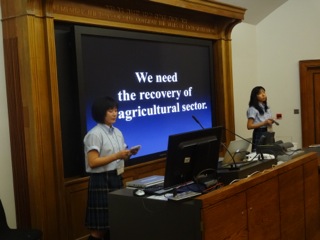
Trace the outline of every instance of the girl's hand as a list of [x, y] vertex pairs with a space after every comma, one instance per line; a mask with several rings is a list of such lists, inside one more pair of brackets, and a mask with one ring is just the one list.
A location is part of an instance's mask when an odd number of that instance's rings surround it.
[[131, 154], [130, 150], [125, 149], [127, 150], [122, 150], [117, 153], [118, 154], [118, 158], [120, 159], [124, 159], [125, 160], [129, 159], [132, 154]]
[[265, 120], [264, 122], [266, 126], [271, 126], [274, 122], [274, 120], [270, 118], [270, 119]]

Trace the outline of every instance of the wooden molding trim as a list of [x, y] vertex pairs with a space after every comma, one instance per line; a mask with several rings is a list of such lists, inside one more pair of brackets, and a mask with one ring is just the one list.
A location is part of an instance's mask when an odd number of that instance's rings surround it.
[[320, 134], [319, 121], [320, 123], [319, 100], [318, 94], [320, 86], [320, 60], [303, 60], [299, 62], [300, 80], [300, 88], [301, 110], [302, 139], [302, 146], [307, 147], [310, 145], [319, 143], [320, 139], [319, 132]]

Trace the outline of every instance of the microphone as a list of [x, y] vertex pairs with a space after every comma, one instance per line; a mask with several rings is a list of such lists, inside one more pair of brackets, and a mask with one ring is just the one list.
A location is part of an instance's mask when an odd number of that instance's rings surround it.
[[[224, 147], [230, 156], [232, 160], [233, 164], [229, 164], [229, 166], [231, 166], [230, 170], [239, 170], [239, 167], [238, 167], [236, 162], [234, 158], [235, 155], [239, 153], [239, 150], [233, 154], [231, 153], [225, 144], [221, 142], [220, 144]], [[193, 115], [192, 114], [192, 118], [197, 122], [195, 123], [198, 123], [203, 130], [204, 128], [199, 120]], [[250, 143], [252, 143], [246, 139], [245, 139], [241, 137], [239, 138], [241, 138]], [[233, 133], [236, 135], [238, 134]]]
[[199, 124], [202, 129], [204, 129], [203, 125], [202, 125], [198, 119], [193, 115], [192, 114], [192, 118], [196, 121], [195, 122]]
[[221, 142], [221, 144], [226, 150], [230, 156], [232, 160], [233, 164], [229, 164], [227, 165], [231, 166], [230, 170], [239, 170], [239, 167], [238, 167], [234, 158], [234, 157], [238, 152], [238, 151], [233, 154], [230, 152], [225, 144]]
[[[225, 144], [221, 142], [221, 144], [226, 150], [231, 157], [233, 164], [230, 164], [231, 168], [229, 168], [233, 170], [236, 169], [240, 169], [237, 166], [236, 162], [235, 161], [234, 157], [235, 153], [236, 154], [239, 152], [234, 153], [234, 156], [231, 152], [228, 149]], [[193, 115], [192, 116], [192, 117], [195, 121], [196, 122], [199, 124], [202, 129], [204, 129], [204, 128], [200, 121]], [[244, 139], [247, 141], [249, 140]]]
[[[253, 145], [252, 142], [247, 139], [243, 137], [228, 129], [224, 127], [224, 129], [234, 135], [247, 142], [252, 145]], [[235, 162], [234, 157], [233, 159], [234, 164]], [[263, 154], [262, 157], [263, 159]]]
[[225, 130], [236, 136], [249, 143], [252, 145], [252, 142], [245, 138], [239, 135], [234, 132], [233, 132], [230, 130], [224, 127]]

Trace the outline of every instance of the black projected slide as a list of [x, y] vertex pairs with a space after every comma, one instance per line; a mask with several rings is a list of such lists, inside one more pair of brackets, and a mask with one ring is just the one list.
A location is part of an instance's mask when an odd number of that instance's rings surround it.
[[213, 89], [212, 85], [213, 79], [212, 69], [213, 63], [212, 54], [212, 42], [208, 40], [155, 34], [78, 26], [74, 28], [77, 63], [77, 73], [79, 89], [79, 97], [81, 122], [83, 135], [96, 124], [91, 117], [91, 105], [96, 96], [111, 96], [119, 102], [119, 112], [118, 119], [115, 125], [123, 132], [126, 142], [130, 147], [138, 144], [142, 146], [139, 152], [131, 162], [135, 162], [152, 158], [164, 156], [167, 147], [169, 135], [200, 129], [199, 125], [193, 120], [192, 115], [196, 116], [206, 129], [215, 125], [215, 115]]

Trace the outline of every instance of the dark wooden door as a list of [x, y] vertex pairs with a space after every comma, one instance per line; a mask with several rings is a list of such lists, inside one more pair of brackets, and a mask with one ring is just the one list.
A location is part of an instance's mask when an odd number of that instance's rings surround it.
[[312, 144], [320, 144], [320, 60], [305, 60], [299, 62], [300, 74], [301, 115], [302, 127], [302, 146], [306, 147]]

